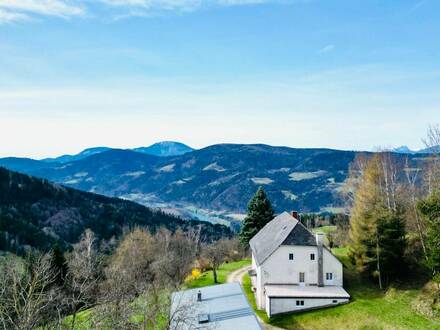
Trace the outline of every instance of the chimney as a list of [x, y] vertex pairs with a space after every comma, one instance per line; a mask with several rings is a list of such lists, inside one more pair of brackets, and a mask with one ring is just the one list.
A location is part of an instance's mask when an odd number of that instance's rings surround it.
[[323, 248], [324, 234], [322, 233], [316, 233], [316, 241], [318, 253], [318, 284], [319, 288], [324, 286], [323, 263]]
[[298, 220], [299, 220], [299, 218], [298, 211], [291, 211], [291, 216]]
[[197, 301], [200, 302], [202, 301], [202, 292], [199, 290], [197, 293]]

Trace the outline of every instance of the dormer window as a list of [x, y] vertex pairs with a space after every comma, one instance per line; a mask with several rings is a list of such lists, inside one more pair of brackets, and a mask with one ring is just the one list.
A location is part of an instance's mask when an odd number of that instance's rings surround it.
[[289, 253], [289, 260], [294, 260], [294, 254], [293, 253]]

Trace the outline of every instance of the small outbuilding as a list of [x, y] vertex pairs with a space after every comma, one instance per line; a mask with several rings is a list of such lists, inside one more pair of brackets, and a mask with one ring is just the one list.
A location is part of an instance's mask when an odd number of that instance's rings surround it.
[[255, 314], [250, 306], [244, 293], [239, 283], [229, 283], [199, 288], [180, 291], [172, 293], [171, 301], [171, 324], [173, 329], [186, 330], [192, 329], [245, 330], [260, 330], [262, 329]]

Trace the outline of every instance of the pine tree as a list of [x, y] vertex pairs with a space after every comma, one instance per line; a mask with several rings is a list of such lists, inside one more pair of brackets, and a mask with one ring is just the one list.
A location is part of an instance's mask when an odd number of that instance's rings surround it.
[[67, 262], [64, 255], [63, 251], [60, 246], [57, 243], [53, 246], [52, 251], [52, 260], [56, 274], [56, 280], [59, 285], [63, 285], [65, 280], [65, 277], [67, 273]]
[[432, 271], [433, 276], [440, 277], [440, 207], [440, 191], [438, 190], [432, 193], [425, 199], [420, 201], [417, 206], [419, 211], [422, 216], [423, 220], [425, 221], [427, 230], [426, 234], [427, 238], [426, 240], [427, 256], [427, 264]]
[[260, 230], [270, 221], [274, 218], [274, 212], [270, 202], [261, 186], [256, 193], [250, 201], [248, 205], [248, 212], [246, 217], [243, 222], [242, 228], [240, 234], [240, 241], [243, 245], [247, 246], [252, 237]]
[[402, 260], [405, 247], [405, 232], [402, 212], [396, 197], [396, 191], [397, 187], [393, 181], [395, 175], [393, 165], [387, 155], [377, 154], [370, 159], [364, 164], [357, 189], [354, 195], [354, 203], [351, 214], [350, 225], [350, 236], [351, 244], [349, 250], [349, 255], [354, 262], [358, 271], [377, 277], [381, 289], [384, 281], [387, 281], [397, 275], [403, 264]]

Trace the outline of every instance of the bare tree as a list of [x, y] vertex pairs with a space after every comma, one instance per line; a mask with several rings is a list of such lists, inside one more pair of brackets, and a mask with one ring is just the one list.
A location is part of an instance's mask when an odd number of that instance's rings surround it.
[[48, 312], [52, 309], [57, 293], [55, 289], [50, 287], [55, 283], [56, 277], [56, 273], [53, 269], [50, 255], [37, 255], [29, 259], [29, 258], [23, 262], [10, 258], [5, 260], [1, 266], [0, 279], [0, 322], [4, 329], [34, 329], [48, 320], [47, 318]]
[[224, 262], [227, 257], [229, 253], [229, 249], [228, 248], [229, 244], [229, 240], [225, 239], [220, 239], [222, 240], [217, 241], [205, 246], [202, 251], [202, 256], [208, 260], [212, 268], [214, 280], [214, 283], [218, 283], [217, 272], [220, 265]]
[[93, 321], [97, 328], [107, 328], [122, 329], [132, 326], [130, 318], [135, 312], [139, 312], [139, 307], [146, 306], [138, 303], [133, 303], [137, 298], [142, 300], [144, 296], [148, 297], [147, 293], [154, 289], [155, 278], [155, 274], [152, 267], [156, 257], [156, 248], [154, 237], [147, 231], [140, 229], [136, 229], [126, 235], [117, 248], [108, 265], [104, 272], [106, 280], [101, 285], [101, 292], [99, 303], [93, 316]]
[[409, 215], [407, 218], [407, 225], [410, 226], [410, 229], [415, 230], [418, 236], [420, 244], [422, 248], [424, 258], [427, 259], [427, 253], [425, 239], [426, 241], [426, 233], [423, 222], [420, 217], [419, 213], [417, 209], [417, 205], [419, 198], [420, 190], [418, 186], [419, 177], [421, 170], [420, 168], [413, 168], [410, 164], [408, 157], [407, 156], [405, 163], [404, 171], [406, 180], [405, 190], [403, 194], [404, 198], [406, 197], [408, 206], [407, 211]]
[[427, 158], [427, 162], [425, 170], [425, 180], [427, 187], [428, 193], [431, 194], [435, 190], [440, 188], [440, 125], [431, 125], [428, 129], [426, 138], [423, 141], [430, 154], [430, 158]]
[[97, 250], [95, 235], [91, 230], [87, 229], [82, 236], [79, 242], [73, 246], [73, 250], [68, 256], [67, 261], [68, 269], [65, 284], [67, 293], [65, 299], [65, 303], [71, 313], [70, 329], [74, 330], [76, 323], [76, 317], [78, 313], [91, 307], [95, 304], [99, 282], [101, 279], [101, 259]]
[[161, 280], [163, 285], [169, 284], [174, 287], [178, 287], [183, 282], [185, 278], [190, 272], [199, 249], [200, 239], [200, 229], [194, 230], [190, 230], [186, 232], [178, 230], [172, 235], [167, 229], [162, 229], [155, 236], [157, 247], [157, 252], [155, 264], [155, 269], [157, 273], [162, 275], [156, 277]]

